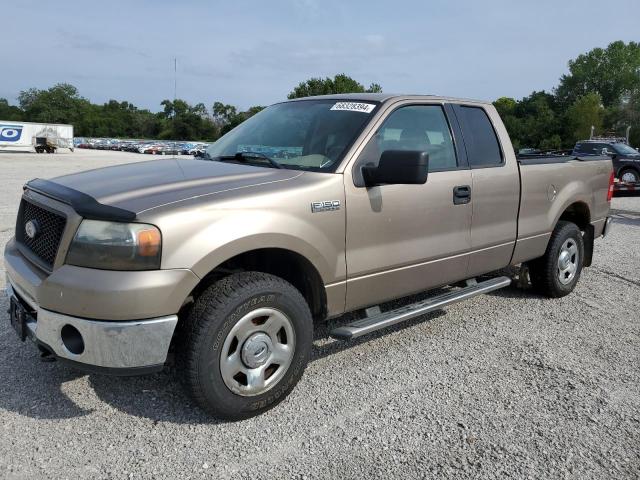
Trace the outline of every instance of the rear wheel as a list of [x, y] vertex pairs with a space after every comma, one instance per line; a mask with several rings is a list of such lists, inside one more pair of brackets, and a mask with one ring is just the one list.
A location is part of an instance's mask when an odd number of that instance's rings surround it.
[[201, 407], [218, 418], [236, 420], [254, 416], [275, 406], [287, 396], [299, 380], [307, 364], [312, 342], [312, 317], [304, 297], [291, 284], [275, 276], [257, 272], [244, 272], [231, 275], [217, 282], [202, 293], [182, 327], [178, 358], [187, 390]]
[[620, 172], [620, 180], [624, 182], [631, 183], [636, 183], [640, 182], [640, 175], [636, 170], [632, 169], [625, 169]]
[[584, 243], [582, 234], [579, 228], [573, 223], [565, 221], [559, 221], [550, 238], [545, 255], [529, 263], [531, 281], [535, 290], [546, 296], [554, 298], [565, 296], [572, 292], [579, 279], [583, 265], [584, 255]]

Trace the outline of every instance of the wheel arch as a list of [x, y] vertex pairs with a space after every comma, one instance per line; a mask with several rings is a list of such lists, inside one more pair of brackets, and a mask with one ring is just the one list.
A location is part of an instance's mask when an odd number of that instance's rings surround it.
[[559, 221], [568, 221], [576, 224], [583, 233], [584, 251], [584, 260], [583, 265], [588, 268], [592, 263], [594, 244], [594, 228], [591, 222], [591, 213], [588, 205], [584, 202], [580, 201], [576, 201], [565, 208], [555, 224], [556, 226]]
[[208, 287], [220, 279], [233, 273], [244, 271], [254, 271], [272, 274], [287, 281], [300, 291], [310, 308], [314, 320], [322, 319], [327, 316], [327, 295], [324, 282], [318, 268], [305, 256], [295, 251], [289, 249], [276, 247], [264, 247], [241, 252], [229, 257], [212, 268], [202, 278], [191, 294], [191, 298], [195, 298]]
[[554, 224], [554, 229], [558, 222], [559, 221], [569, 221], [577, 225], [581, 230], [585, 231], [590, 226], [591, 216], [590, 208], [586, 202], [580, 201], [575, 201], [564, 208], [562, 212], [556, 220]]
[[635, 165], [624, 164], [618, 168], [616, 172], [616, 178], [620, 179], [622, 175], [622, 173], [628, 170], [634, 171], [639, 177], [640, 175], [640, 169], [639, 167]]

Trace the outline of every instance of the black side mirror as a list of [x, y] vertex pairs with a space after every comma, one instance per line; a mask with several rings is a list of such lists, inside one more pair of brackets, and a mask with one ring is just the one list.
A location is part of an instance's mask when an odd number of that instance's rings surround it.
[[429, 160], [427, 152], [419, 151], [387, 150], [382, 153], [380, 160], [377, 166], [369, 164], [361, 167], [365, 186], [369, 187], [378, 185], [391, 184], [423, 184], [427, 181]]

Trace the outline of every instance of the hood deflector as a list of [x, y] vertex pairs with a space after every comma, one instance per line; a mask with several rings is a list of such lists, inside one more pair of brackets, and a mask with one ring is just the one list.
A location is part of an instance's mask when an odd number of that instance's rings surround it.
[[117, 207], [100, 203], [95, 198], [91, 196], [76, 190], [48, 180], [36, 178], [28, 182], [23, 188], [24, 190], [28, 189], [59, 201], [69, 205], [80, 215], [85, 218], [93, 220], [100, 220], [124, 222], [129, 222], [135, 220], [136, 216], [134, 212]]

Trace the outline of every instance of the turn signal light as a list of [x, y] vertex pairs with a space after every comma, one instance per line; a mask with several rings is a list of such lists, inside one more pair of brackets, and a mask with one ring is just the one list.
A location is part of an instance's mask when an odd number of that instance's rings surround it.
[[139, 230], [137, 233], [137, 248], [139, 256], [148, 257], [152, 257], [158, 255], [161, 244], [160, 232], [155, 228], [151, 229]]

